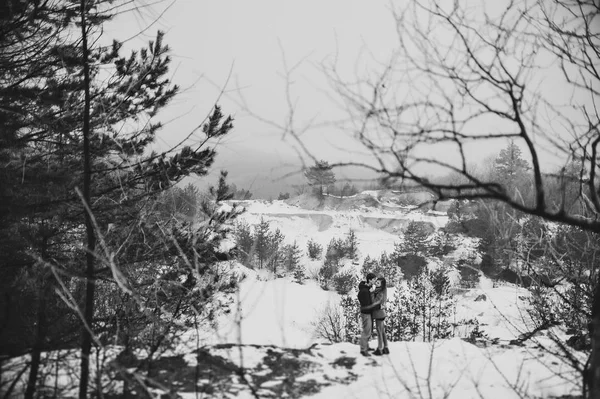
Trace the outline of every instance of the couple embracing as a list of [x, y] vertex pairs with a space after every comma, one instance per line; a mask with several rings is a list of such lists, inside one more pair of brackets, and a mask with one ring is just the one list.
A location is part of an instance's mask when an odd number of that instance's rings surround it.
[[373, 320], [377, 331], [378, 342], [378, 346], [373, 355], [389, 354], [387, 338], [385, 334], [384, 320], [386, 316], [385, 311], [385, 305], [387, 298], [387, 294], [386, 281], [384, 277], [378, 277], [373, 273], [368, 273], [365, 281], [360, 282], [359, 287], [358, 299], [361, 307], [361, 311], [362, 333], [360, 339], [360, 353], [364, 356], [370, 356], [368, 343], [372, 333]]

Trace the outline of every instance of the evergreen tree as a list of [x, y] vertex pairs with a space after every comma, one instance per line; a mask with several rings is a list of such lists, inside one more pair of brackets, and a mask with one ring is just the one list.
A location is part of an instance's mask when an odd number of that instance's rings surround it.
[[307, 249], [309, 258], [312, 260], [316, 260], [320, 259], [322, 252], [323, 249], [321, 245], [314, 241], [314, 240], [310, 239], [307, 244]]
[[166, 191], [162, 195], [162, 201], [156, 203], [155, 208], [157, 212], [160, 212], [162, 217], [165, 218], [173, 217], [181, 221], [193, 221], [197, 214], [198, 210], [198, 199], [199, 193], [197, 188], [193, 184], [188, 184], [185, 188], [173, 187]]
[[228, 171], [222, 170], [221, 169], [217, 187], [212, 186], [208, 188], [211, 195], [215, 198], [217, 202], [229, 200], [233, 198], [234, 194], [231, 187], [228, 185], [226, 180], [228, 175]]
[[320, 196], [324, 195], [324, 188], [334, 183], [335, 183], [336, 179], [331, 167], [328, 162], [321, 160], [323, 161], [317, 161], [314, 166], [308, 168], [304, 173], [309, 185], [317, 189]]
[[501, 150], [498, 156], [495, 160], [495, 174], [504, 182], [514, 181], [525, 175], [529, 168], [528, 162], [523, 159], [521, 150], [512, 139], [505, 148]]
[[325, 264], [330, 263], [334, 263], [338, 264], [340, 260], [346, 256], [345, 244], [343, 240], [335, 238], [332, 238], [329, 243], [325, 255]]
[[300, 263], [301, 255], [301, 251], [296, 241], [294, 243], [285, 247], [285, 256], [284, 261], [285, 267], [288, 271], [293, 272], [297, 269]]
[[424, 224], [419, 222], [411, 221], [407, 227], [404, 233], [404, 239], [401, 246], [402, 251], [409, 254], [414, 254], [419, 255], [424, 253], [427, 248], [427, 242], [430, 235], [426, 228]]
[[356, 276], [353, 272], [349, 271], [340, 271], [333, 276], [333, 285], [337, 293], [341, 295], [346, 295], [355, 288], [358, 282]]
[[242, 221], [237, 223], [235, 230], [236, 245], [238, 257], [238, 259], [243, 265], [249, 266], [251, 262], [254, 252], [255, 242], [250, 226], [246, 222]]
[[298, 263], [295, 268], [293, 272], [294, 281], [299, 284], [303, 284], [304, 282], [307, 278], [306, 274], [306, 270], [303, 264]]
[[278, 228], [272, 233], [270, 234], [268, 255], [269, 257], [269, 263], [272, 270], [274, 274], [277, 274], [280, 264], [285, 261], [284, 257], [285, 253], [282, 244], [285, 238], [282, 232]]
[[344, 255], [350, 259], [354, 260], [358, 260], [358, 242], [354, 230], [350, 229], [348, 233], [347, 237], [344, 243]]
[[380, 256], [378, 263], [382, 275], [386, 278], [387, 286], [390, 287], [394, 287], [398, 286], [403, 276], [402, 270], [394, 260], [384, 251]]
[[[3, 333], [14, 334], [12, 328], [21, 325], [38, 325], [26, 397], [33, 397], [40, 358], [39, 353], [53, 320], [47, 317], [61, 308], [43, 308], [60, 303], [55, 287], [77, 287], [78, 283], [67, 276], [82, 276], [85, 282], [83, 306], [80, 310], [87, 326], [81, 326], [82, 356], [79, 397], [88, 397], [89, 357], [95, 316], [112, 297], [100, 295], [104, 280], [111, 280], [122, 290], [131, 291], [130, 280], [134, 270], [152, 257], [169, 256], [170, 245], [160, 253], [141, 240], [155, 235], [157, 227], [142, 223], [142, 217], [148, 215], [148, 204], [162, 192], [190, 174], [205, 175], [216, 155], [213, 149], [181, 147], [158, 154], [147, 151], [161, 125], [152, 118], [173, 99], [179, 89], [168, 80], [170, 59], [161, 31], [147, 47], [126, 56], [119, 54], [123, 44], [116, 42], [104, 47], [99, 45], [104, 23], [111, 17], [102, 10], [109, 8], [113, 15], [118, 13], [121, 2], [93, 1], [74, 2], [24, 2], [10, 1], [2, 6], [0, 22], [0, 114], [3, 130], [0, 140], [0, 238], [9, 237], [11, 244], [0, 254], [0, 269], [3, 293], [20, 299], [30, 294], [19, 288], [18, 276], [34, 268], [41, 268], [37, 298], [37, 316], [19, 315]], [[232, 128], [232, 119], [223, 116], [216, 106], [201, 132], [208, 138], [223, 136]], [[75, 340], [68, 325], [62, 325], [55, 334], [62, 340]], [[66, 281], [56, 282], [48, 267], [56, 268]], [[201, 243], [207, 251], [223, 236], [215, 233], [213, 241]], [[83, 242], [84, 252], [72, 244], [76, 241]], [[110, 231], [110, 237], [98, 242], [105, 231]], [[63, 312], [78, 318], [70, 308]], [[28, 219], [26, 229], [18, 228]], [[145, 284], [137, 294], [144, 294]], [[199, 241], [188, 245], [199, 246]]]
[[255, 256], [256, 256], [259, 268], [263, 268], [264, 264], [268, 261], [269, 256], [272, 246], [271, 240], [271, 236], [269, 224], [263, 217], [260, 222], [254, 229], [254, 238]]
[[528, 197], [532, 192], [530, 183], [527, 178], [527, 174], [530, 168], [528, 162], [522, 158], [522, 153], [519, 147], [511, 140], [505, 148], [501, 150], [494, 163], [494, 177], [505, 189], [509, 195], [514, 196], [518, 195], [519, 198], [527, 201], [533, 199]]

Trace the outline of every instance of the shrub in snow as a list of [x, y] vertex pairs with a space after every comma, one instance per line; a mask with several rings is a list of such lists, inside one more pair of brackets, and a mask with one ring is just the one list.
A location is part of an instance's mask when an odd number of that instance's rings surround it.
[[468, 342], [475, 345], [478, 342], [485, 341], [489, 341], [489, 337], [486, 333], [481, 330], [479, 321], [476, 319], [470, 319], [462, 322], [462, 324], [471, 326], [470, 332], [469, 332], [468, 336], [463, 339]]
[[294, 281], [299, 284], [303, 284], [306, 279], [307, 279], [306, 270], [303, 264], [298, 264], [294, 270], [293, 273]]
[[546, 325], [563, 324], [567, 329], [579, 332], [583, 331], [587, 331], [587, 326], [590, 321], [591, 307], [591, 302], [583, 289], [582, 285], [570, 284], [566, 284], [551, 288], [536, 286], [531, 289], [532, 294], [529, 300], [531, 305], [528, 309], [529, 314], [538, 327]]
[[456, 250], [456, 247], [452, 241], [450, 235], [442, 231], [438, 231], [440, 232], [435, 233], [431, 239], [427, 250], [428, 256], [436, 257], [441, 258], [451, 253]]
[[326, 261], [323, 265], [319, 270], [319, 282], [321, 287], [326, 290], [330, 289], [332, 282], [333, 276], [337, 274], [340, 269], [340, 265], [336, 259], [335, 261]]
[[403, 274], [404, 278], [409, 279], [418, 276], [421, 272], [427, 268], [427, 260], [423, 256], [412, 254], [400, 255], [396, 250], [392, 255], [392, 259], [398, 266]]
[[308, 255], [311, 260], [316, 260], [320, 259], [322, 254], [323, 248], [322, 246], [311, 239], [312, 240], [309, 240], [307, 245], [308, 247]]
[[314, 331], [317, 338], [324, 339], [331, 343], [336, 343], [343, 342], [344, 334], [344, 319], [341, 306], [329, 302], [322, 310], [318, 316], [316, 321], [313, 322]]
[[344, 271], [342, 272], [338, 272], [333, 278], [333, 285], [337, 293], [343, 295], [347, 294], [358, 284], [358, 280], [355, 274], [350, 271]]

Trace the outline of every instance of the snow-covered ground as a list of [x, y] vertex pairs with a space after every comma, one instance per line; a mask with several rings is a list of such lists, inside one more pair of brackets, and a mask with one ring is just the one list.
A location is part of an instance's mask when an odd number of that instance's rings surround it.
[[[198, 348], [203, 348], [212, 356], [245, 368], [245, 382], [235, 372], [227, 382], [227, 389], [200, 396], [191, 388], [182, 388], [177, 392], [181, 398], [214, 397], [235, 398], [273, 397], [348, 398], [491, 398], [558, 397], [570, 394], [581, 394], [580, 377], [565, 361], [550, 353], [556, 346], [545, 332], [541, 332], [521, 346], [509, 345], [510, 341], [533, 328], [527, 310], [528, 290], [509, 285], [495, 287], [490, 280], [481, 279], [479, 287], [457, 294], [456, 319], [477, 319], [483, 332], [499, 343], [485, 347], [473, 345], [459, 338], [440, 340], [434, 343], [416, 342], [390, 342], [390, 355], [379, 357], [361, 357], [358, 346], [348, 343], [328, 344], [316, 336], [314, 324], [327, 306], [339, 303], [340, 296], [334, 292], [322, 290], [313, 280], [301, 285], [289, 278], [267, 279], [260, 273], [237, 265], [233, 270], [246, 276], [235, 295], [222, 298], [224, 303], [230, 301], [229, 311], [220, 314], [215, 327], [206, 325], [196, 329], [190, 329], [167, 355], [181, 357], [185, 362], [179, 368], [188, 367], [197, 380], [192, 382], [192, 387], [216, 384], [213, 380], [198, 376]], [[395, 243], [401, 240], [401, 226], [411, 220], [430, 222], [437, 228], [445, 225], [447, 217], [437, 212], [422, 212], [408, 207], [394, 211], [378, 209], [356, 209], [347, 211], [302, 209], [282, 202], [245, 201], [246, 211], [242, 216], [249, 224], [257, 224], [262, 217], [269, 221], [272, 229], [279, 228], [289, 243], [296, 241], [305, 250], [308, 239], [314, 239], [325, 247], [332, 238], [342, 238], [353, 228], [358, 239], [361, 258], [378, 256], [384, 251], [392, 252]], [[460, 257], [472, 257], [476, 242], [466, 240], [453, 255]], [[71, 372], [58, 373], [61, 384], [76, 379], [77, 367], [74, 363]], [[105, 353], [108, 364], [120, 348], [112, 347]], [[14, 364], [28, 360], [24, 357], [10, 360]], [[383, 219], [394, 222], [390, 224], [374, 222]], [[64, 355], [76, 359], [77, 351]], [[586, 354], [573, 352], [574, 356], [583, 358]], [[560, 328], [555, 328], [554, 334], [561, 335]]]
[[[479, 347], [457, 338], [432, 342], [390, 342], [390, 355], [362, 358], [357, 345], [347, 343], [327, 344], [315, 336], [313, 324], [326, 304], [340, 299], [338, 294], [321, 290], [315, 283], [299, 285], [286, 278], [265, 281], [251, 273], [242, 284], [232, 311], [221, 316], [216, 330], [203, 329], [197, 342], [196, 330], [190, 330], [185, 340], [163, 356], [182, 356], [191, 371], [198, 365], [196, 350], [203, 346], [213, 356], [245, 368], [247, 381], [242, 383], [233, 377], [226, 390], [206, 397], [239, 398], [254, 398], [249, 385], [263, 397], [278, 397], [277, 388], [286, 383], [283, 371], [277, 369], [278, 363], [267, 363], [277, 352], [305, 367], [292, 379], [295, 385], [319, 388], [297, 397], [324, 398], [515, 398], [532, 397], [547, 398], [579, 393], [579, 375], [561, 359], [539, 347], [554, 348], [552, 341], [542, 333], [524, 346], [506, 345], [510, 339], [517, 338], [527, 327], [524, 297], [526, 290], [512, 286], [478, 288], [458, 296], [458, 311], [463, 316], [476, 317], [482, 324], [482, 330], [492, 338], [499, 338], [502, 345]], [[62, 353], [74, 359], [69, 371], [57, 373], [60, 383], [73, 385], [72, 394], [76, 393], [77, 351]], [[102, 354], [103, 363], [108, 365], [119, 349], [112, 347]], [[184, 398], [196, 398], [188, 388], [177, 393]], [[291, 355], [282, 348], [305, 349]], [[474, 301], [480, 294], [486, 294], [486, 300]], [[120, 388], [121, 382], [112, 382], [112, 389]], [[574, 353], [583, 359], [584, 354]], [[23, 358], [12, 361], [27, 361]]]
[[[538, 347], [554, 348], [552, 341], [542, 333], [524, 346], [508, 346], [509, 341], [518, 337], [531, 328], [526, 310], [528, 291], [514, 286], [480, 287], [457, 296], [457, 317], [476, 318], [482, 325], [481, 329], [491, 339], [498, 338], [499, 344], [480, 348], [459, 338], [438, 341], [434, 343], [414, 342], [395, 342], [390, 344], [391, 355], [381, 357], [362, 358], [356, 345], [344, 343], [330, 345], [315, 336], [312, 324], [318, 317], [322, 308], [329, 302], [339, 300], [338, 294], [324, 291], [314, 284], [299, 285], [287, 279], [260, 281], [252, 277], [241, 283], [240, 295], [242, 319], [241, 328], [237, 330], [235, 313], [224, 317], [213, 342], [253, 345], [274, 345], [278, 347], [302, 349], [318, 343], [311, 355], [305, 354], [306, 359], [321, 364], [315, 370], [302, 376], [300, 381], [313, 380], [324, 384], [347, 372], [331, 365], [338, 359], [349, 357], [356, 359], [351, 371], [357, 376], [353, 382], [329, 385], [310, 398], [352, 398], [356, 397], [397, 398], [425, 397], [430, 398], [487, 398], [556, 397], [578, 392], [580, 381], [578, 374], [561, 359]], [[219, 351], [220, 355], [238, 365], [243, 358], [244, 367], [252, 368], [266, 356], [266, 349], [252, 346]], [[481, 295], [486, 295], [486, 300], [474, 300]]]

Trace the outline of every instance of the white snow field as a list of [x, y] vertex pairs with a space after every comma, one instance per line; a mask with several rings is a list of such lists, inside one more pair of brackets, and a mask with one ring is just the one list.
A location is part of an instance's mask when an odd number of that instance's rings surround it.
[[[362, 358], [357, 345], [346, 343], [329, 345], [315, 337], [311, 325], [327, 302], [336, 300], [337, 294], [323, 291], [316, 284], [299, 285], [287, 279], [257, 281], [252, 277], [241, 283], [241, 305], [243, 317], [239, 337], [234, 331], [235, 315], [222, 319], [217, 341], [253, 345], [273, 345], [286, 348], [305, 348], [317, 343], [311, 355], [302, 355], [322, 365], [315, 373], [307, 373], [296, 381], [314, 381], [324, 383], [334, 380], [347, 371], [331, 365], [341, 357], [356, 357], [356, 363], [351, 371], [357, 378], [348, 384], [343, 383], [333, 384], [310, 396], [316, 398], [486, 398], [558, 397], [580, 392], [580, 376], [565, 361], [539, 348], [555, 349], [554, 343], [544, 334], [539, 334], [524, 346], [507, 346], [508, 342], [528, 330], [524, 299], [528, 294], [526, 290], [512, 286], [475, 289], [458, 297], [457, 314], [477, 318], [490, 339], [498, 338], [498, 344], [480, 348], [459, 338], [440, 340], [434, 343], [416, 342], [394, 342], [390, 344], [390, 356]], [[222, 356], [239, 365], [242, 357], [244, 367], [255, 367], [266, 354], [264, 350], [243, 346], [243, 357], [237, 348], [221, 352]], [[474, 301], [481, 294], [486, 294], [487, 301]], [[377, 341], [371, 341], [370, 346], [375, 347]]]
[[[247, 371], [243, 379], [235, 372], [222, 388], [214, 388], [216, 383], [197, 370], [192, 385], [205, 387], [199, 392], [184, 387], [175, 392], [182, 398], [274, 398], [285, 397], [322, 399], [339, 398], [457, 398], [550, 398], [581, 394], [581, 377], [566, 361], [553, 354], [559, 352], [548, 331], [542, 331], [519, 346], [508, 343], [533, 328], [527, 312], [528, 290], [510, 285], [494, 287], [491, 281], [481, 278], [479, 287], [457, 294], [456, 317], [460, 319], [478, 319], [482, 331], [498, 343], [491, 345], [474, 345], [458, 338], [427, 342], [390, 342], [390, 355], [362, 357], [357, 345], [347, 343], [329, 344], [316, 336], [314, 324], [326, 306], [339, 303], [340, 294], [322, 289], [313, 280], [301, 285], [288, 278], [270, 279], [263, 273], [234, 264], [233, 271], [246, 275], [234, 296], [221, 295], [223, 302], [230, 302], [229, 311], [220, 313], [216, 326], [189, 330], [173, 349], [162, 356], [181, 356], [185, 363], [178, 368], [198, 368], [199, 346], [212, 356], [242, 367]], [[343, 238], [351, 227], [356, 233], [361, 257], [378, 255], [383, 251], [392, 251], [395, 242], [401, 240], [401, 228], [411, 220], [431, 222], [436, 229], [446, 224], [447, 216], [438, 212], [421, 212], [411, 208], [398, 206], [396, 210], [378, 208], [312, 210], [278, 202], [244, 201], [247, 210], [242, 217], [250, 224], [258, 223], [262, 217], [269, 221], [272, 229], [280, 228], [288, 243], [296, 240], [304, 252], [308, 239], [314, 239], [325, 247], [332, 238]], [[72, 351], [73, 363], [70, 372], [56, 373], [60, 385], [77, 380], [77, 351]], [[473, 251], [474, 243], [466, 239], [453, 256], [467, 256]], [[110, 363], [120, 349], [111, 346], [104, 354], [103, 362]], [[311, 267], [319, 267], [319, 262], [309, 262], [304, 254], [303, 261]], [[553, 327], [552, 334], [562, 336], [561, 328]], [[587, 355], [573, 350], [572, 355], [584, 359]], [[122, 382], [116, 381], [111, 389], [118, 390]], [[27, 357], [10, 360], [14, 363], [26, 361]], [[486, 300], [474, 300], [483, 294]], [[181, 380], [176, 386], [186, 385]], [[75, 387], [69, 394], [76, 395]]]

